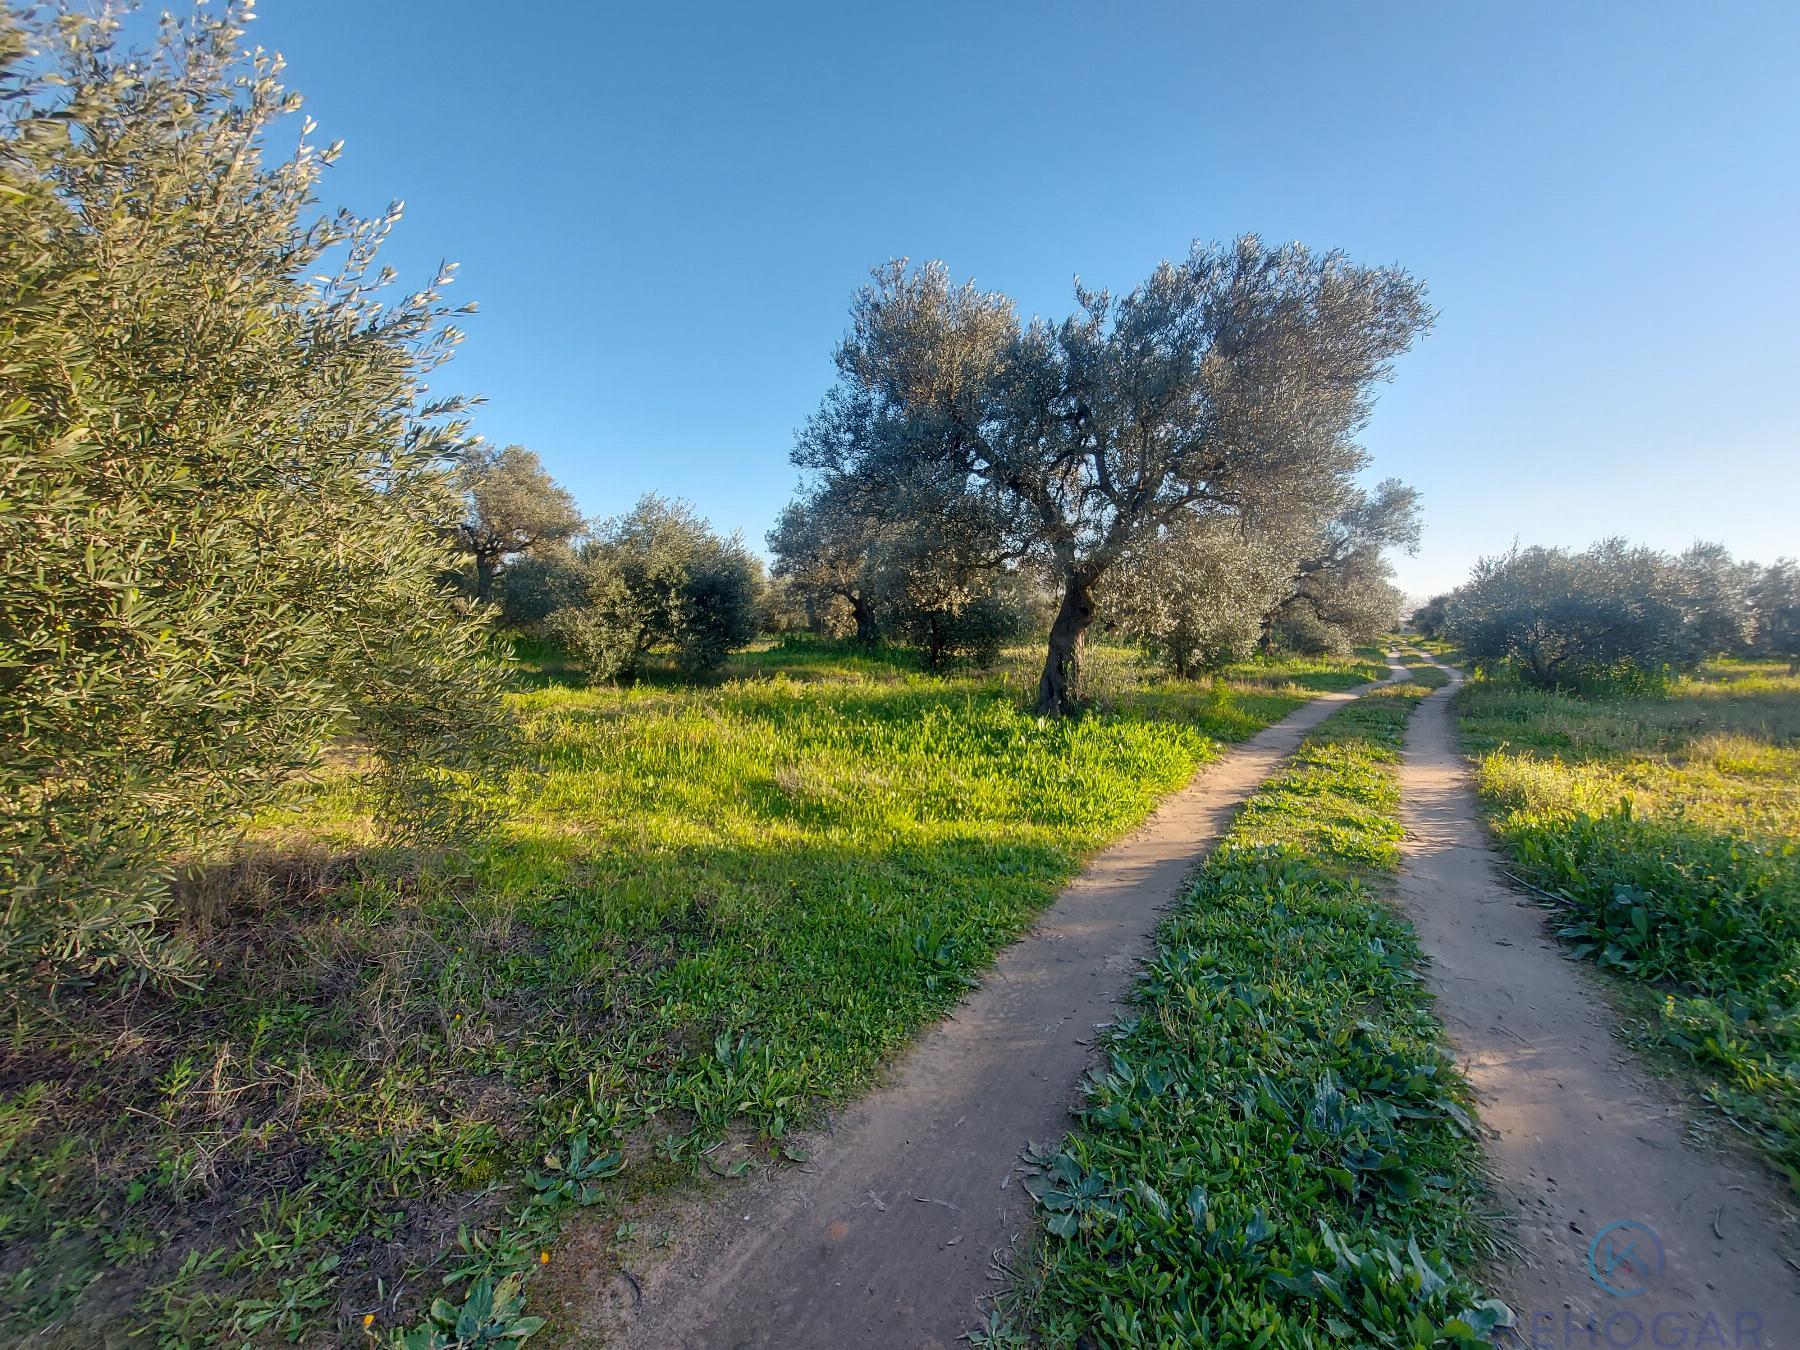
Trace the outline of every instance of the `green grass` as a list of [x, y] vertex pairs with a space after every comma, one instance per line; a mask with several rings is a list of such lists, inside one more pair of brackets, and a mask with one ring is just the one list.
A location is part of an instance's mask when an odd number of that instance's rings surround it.
[[1091, 1076], [1079, 1126], [1029, 1181], [1047, 1227], [1013, 1306], [996, 1315], [983, 1339], [992, 1344], [1281, 1346], [1474, 1344], [1509, 1315], [1458, 1273], [1488, 1252], [1482, 1188], [1465, 1087], [1443, 1051], [1412, 930], [1376, 892], [1397, 864], [1401, 832], [1396, 767], [1405, 721], [1424, 689], [1401, 684], [1373, 693], [1335, 715], [1307, 740], [1291, 765], [1252, 797], [1177, 913], [1161, 930], [1131, 1017], [1113, 1032], [1106, 1067]]
[[[867, 1083], [880, 1063], [947, 1007], [1093, 851], [1129, 828], [1211, 756], [1300, 704], [1314, 688], [1350, 686], [1381, 673], [1364, 661], [1254, 664], [1202, 685], [1162, 682], [1125, 653], [1096, 649], [1089, 662], [1098, 708], [1077, 722], [1045, 722], [1026, 712], [1032, 653], [993, 671], [928, 679], [910, 655], [795, 641], [739, 656], [718, 686], [688, 691], [653, 680], [630, 690], [572, 688], [549, 651], [527, 649], [517, 704], [529, 755], [506, 784], [497, 836], [428, 860], [373, 851], [357, 778], [348, 764], [260, 832], [265, 851], [196, 897], [191, 928], [210, 966], [200, 988], [69, 1006], [54, 1034], [13, 1041], [0, 1087], [0, 1337], [85, 1346], [125, 1326], [162, 1345], [390, 1337], [410, 1326], [414, 1345], [481, 1342], [443, 1329], [462, 1319], [491, 1337], [530, 1328], [518, 1301], [573, 1207], [611, 1208], [695, 1176], [720, 1138], [750, 1139], [774, 1162], [794, 1127]], [[440, 1295], [435, 1327], [420, 1318]]]
[[1759, 1143], [1800, 1189], [1800, 826], [1800, 680], [1773, 663], [1723, 662], [1675, 685], [1667, 696], [1596, 700], [1477, 681], [1458, 696], [1466, 747], [1479, 758], [1479, 787], [1496, 833], [1523, 878], [1553, 905], [1558, 932], [1580, 956], [1660, 998], [1643, 1021], [1648, 1038], [1683, 1060], [1707, 1098]]

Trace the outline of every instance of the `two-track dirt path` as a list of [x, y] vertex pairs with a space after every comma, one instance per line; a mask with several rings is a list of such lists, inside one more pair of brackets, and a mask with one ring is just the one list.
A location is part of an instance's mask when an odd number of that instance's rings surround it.
[[1065, 1133], [1080, 1079], [1093, 1060], [1095, 1025], [1112, 1019], [1146, 951], [1159, 915], [1239, 804], [1292, 752], [1306, 733], [1363, 690], [1321, 696], [1207, 766], [1134, 834], [1098, 855], [947, 1019], [924, 1033], [881, 1086], [837, 1117], [830, 1131], [811, 1139], [811, 1163], [754, 1181], [663, 1253], [655, 1268], [567, 1309], [579, 1344], [601, 1335], [628, 1345], [650, 1347], [947, 1347], [981, 1320], [983, 1299], [995, 1289], [995, 1267], [1031, 1219], [1031, 1202], [1013, 1169], [1029, 1142], [1054, 1143]]
[[[1523, 1261], [1495, 1278], [1521, 1319], [1512, 1343], [1544, 1350], [1596, 1350], [1600, 1347], [1800, 1347], [1800, 1246], [1785, 1187], [1758, 1163], [1687, 1143], [1687, 1115], [1671, 1088], [1647, 1077], [1615, 1039], [1609, 1008], [1596, 975], [1563, 957], [1537, 908], [1503, 884], [1478, 811], [1467, 765], [1457, 749], [1449, 705], [1455, 683], [1426, 699], [1410, 721], [1402, 773], [1405, 864], [1400, 896], [1429, 956], [1439, 1009], [1478, 1097], [1485, 1143], [1499, 1195], [1513, 1214]], [[1636, 1241], [1639, 1253], [1610, 1273], [1617, 1294], [1603, 1288], [1590, 1268], [1590, 1248], [1599, 1239], [1593, 1262], [1603, 1276], [1611, 1256]], [[1644, 1228], [1603, 1229], [1623, 1222]]]

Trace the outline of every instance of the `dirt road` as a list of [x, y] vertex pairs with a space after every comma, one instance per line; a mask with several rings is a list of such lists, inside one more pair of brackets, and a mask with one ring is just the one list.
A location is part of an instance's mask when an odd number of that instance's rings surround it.
[[1054, 1143], [1065, 1133], [1098, 1024], [1110, 1020], [1127, 991], [1162, 911], [1234, 810], [1320, 722], [1356, 694], [1321, 696], [1206, 768], [1133, 835], [1099, 855], [945, 1021], [924, 1033], [888, 1079], [813, 1140], [810, 1164], [752, 1182], [659, 1256], [655, 1269], [633, 1268], [634, 1287], [598, 1291], [588, 1307], [565, 1309], [578, 1344], [600, 1336], [643, 1347], [948, 1347], [981, 1319], [983, 1299], [995, 1289], [995, 1266], [1031, 1219], [1031, 1203], [1013, 1168], [1029, 1142]]
[[1800, 1347], [1800, 1250], [1786, 1188], [1755, 1160], [1690, 1144], [1689, 1117], [1670, 1088], [1646, 1076], [1616, 1040], [1609, 1008], [1595, 973], [1566, 959], [1547, 932], [1544, 913], [1502, 883], [1479, 816], [1466, 764], [1458, 753], [1448, 702], [1454, 685], [1429, 697], [1411, 719], [1403, 767], [1403, 811], [1407, 832], [1401, 899], [1428, 952], [1441, 1015], [1476, 1091], [1496, 1188], [1516, 1220], [1523, 1261], [1494, 1277], [1521, 1320], [1512, 1343], [1544, 1350], [1609, 1347]]

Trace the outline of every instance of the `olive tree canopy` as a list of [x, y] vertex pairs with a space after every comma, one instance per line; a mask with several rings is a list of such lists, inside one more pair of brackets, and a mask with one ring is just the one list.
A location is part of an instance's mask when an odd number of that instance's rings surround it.
[[[1342, 647], [1370, 639], [1397, 621], [1401, 600], [1383, 553], [1390, 547], [1414, 554], [1420, 539], [1418, 492], [1396, 479], [1386, 479], [1370, 491], [1350, 487], [1340, 508], [1300, 545], [1276, 602], [1264, 616], [1261, 637], [1264, 648], [1270, 648], [1279, 627], [1300, 638], [1303, 646]], [[1286, 533], [1276, 521], [1275, 533]]]
[[857, 479], [897, 517], [926, 518], [914, 498], [948, 491], [975, 500], [996, 531], [996, 555], [1030, 559], [1046, 568], [1061, 596], [1037, 696], [1040, 712], [1059, 715], [1073, 708], [1080, 642], [1096, 615], [1095, 585], [1133, 548], [1187, 514], [1279, 518], [1337, 500], [1366, 457], [1354, 439], [1370, 408], [1370, 386], [1431, 322], [1420, 285], [1398, 269], [1355, 267], [1342, 256], [1245, 237], [1228, 246], [1196, 246], [1183, 262], [1165, 264], [1123, 297], [1077, 286], [1078, 312], [1062, 322], [1022, 321], [1006, 296], [952, 283], [942, 264], [884, 266], [853, 301], [850, 331], [836, 357], [839, 379], [799, 439], [793, 458], [803, 468]]
[[318, 210], [314, 192], [337, 151], [305, 136], [285, 154], [269, 138], [299, 101], [281, 86], [278, 58], [241, 49], [247, 4], [164, 21], [153, 51], [123, 51], [116, 16], [47, 10], [24, 24], [0, 8], [0, 724], [0, 998], [122, 971], [126, 979], [191, 971], [163, 918], [179, 865], [205, 862], [337, 737], [353, 736], [378, 759], [383, 815], [396, 830], [458, 832], [479, 766], [506, 738], [501, 678], [480, 625], [456, 613], [440, 581], [459, 504], [450, 470], [466, 441], [462, 401], [425, 388], [458, 339], [444, 273], [420, 291], [399, 295], [377, 257], [400, 208], [369, 220]]
[[459, 542], [475, 561], [478, 598], [491, 601], [495, 575], [508, 558], [536, 549], [563, 544], [581, 532], [586, 524], [573, 497], [545, 471], [536, 453], [518, 444], [498, 449], [483, 443], [470, 446], [463, 456], [461, 479], [468, 497], [468, 513], [458, 529]]

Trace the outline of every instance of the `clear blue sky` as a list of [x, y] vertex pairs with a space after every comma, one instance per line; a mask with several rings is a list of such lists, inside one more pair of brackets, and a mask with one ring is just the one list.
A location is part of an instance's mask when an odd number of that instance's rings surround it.
[[1475, 557], [1512, 541], [1581, 544], [1613, 532], [1672, 549], [1704, 536], [1761, 559], [1800, 548], [1800, 3], [1760, 3], [1203, 3], [633, 4], [266, 0], [252, 39], [283, 52], [323, 136], [349, 142], [327, 196], [367, 211], [400, 196], [409, 209], [389, 259], [418, 280], [441, 257], [463, 263], [459, 289], [483, 310], [441, 382], [488, 397], [476, 424], [493, 441], [530, 444], [592, 514], [613, 514], [650, 489], [681, 496], [757, 545], [796, 481], [786, 452], [831, 377], [830, 356], [867, 267], [893, 256], [936, 257], [1037, 313], [1067, 312], [1072, 277], [1123, 289], [1193, 240], [1253, 231], [1405, 266], [1427, 282], [1441, 321], [1386, 388], [1366, 437], [1378, 476], [1399, 475], [1425, 493], [1427, 540], [1399, 577], [1414, 594], [1455, 584]]

